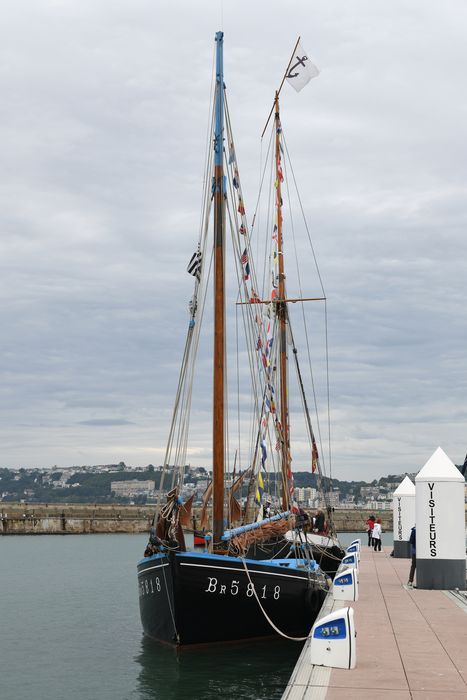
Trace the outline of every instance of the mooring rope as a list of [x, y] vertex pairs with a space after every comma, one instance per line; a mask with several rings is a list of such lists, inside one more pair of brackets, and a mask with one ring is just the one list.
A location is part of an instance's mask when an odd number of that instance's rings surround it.
[[169, 607], [174, 629], [178, 642], [179, 640], [179, 635], [176, 626], [175, 619], [170, 599], [170, 593], [168, 588], [167, 581], [164, 569], [166, 567], [162, 566], [162, 571], [164, 579]]
[[241, 558], [243, 565], [256, 600], [264, 616], [269, 624], [278, 634], [287, 639], [299, 642], [308, 640], [309, 635], [302, 637], [293, 637], [288, 635], [279, 629], [269, 617], [261, 603], [253, 583], [251, 580], [250, 574], [247, 567], [245, 559]]

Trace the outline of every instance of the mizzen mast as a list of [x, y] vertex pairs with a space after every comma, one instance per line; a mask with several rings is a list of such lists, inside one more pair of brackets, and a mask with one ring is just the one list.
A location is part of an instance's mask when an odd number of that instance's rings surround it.
[[214, 310], [213, 397], [213, 514], [212, 518], [213, 532], [213, 543], [218, 544], [221, 540], [224, 528], [224, 465], [225, 443], [224, 408], [225, 380], [225, 271], [224, 255], [225, 241], [225, 202], [223, 160], [224, 118], [223, 42], [223, 32], [216, 32], [216, 84], [214, 150], [214, 178], [213, 182], [214, 198]]
[[275, 101], [275, 134], [276, 204], [277, 238], [278, 268], [278, 294], [276, 312], [279, 323], [279, 360], [280, 382], [280, 410], [281, 432], [282, 498], [282, 506], [284, 511], [289, 508], [289, 486], [291, 474], [289, 445], [290, 441], [289, 434], [287, 357], [287, 311], [286, 302], [282, 226], [282, 207], [281, 184], [283, 178], [281, 164], [281, 147], [280, 143], [281, 129], [279, 110], [279, 92], [276, 92]]

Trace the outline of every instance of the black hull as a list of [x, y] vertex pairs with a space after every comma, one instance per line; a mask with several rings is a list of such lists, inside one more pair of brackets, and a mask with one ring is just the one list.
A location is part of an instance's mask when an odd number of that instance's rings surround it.
[[[153, 639], [179, 646], [251, 639], [271, 636], [276, 634], [261, 610], [242, 562], [238, 558], [192, 553], [171, 553], [147, 558], [138, 564], [138, 576], [141, 618], [145, 634]], [[250, 560], [247, 565], [251, 579], [264, 610], [276, 627], [289, 636], [302, 637], [309, 633], [325, 597], [322, 574], [254, 562]]]
[[[329, 547], [318, 547], [311, 543], [307, 544], [312, 557], [326, 575], [333, 579], [346, 552], [337, 546]], [[248, 550], [247, 557], [258, 561], [280, 556], [285, 557], [293, 546], [291, 542], [281, 537], [276, 537], [262, 543], [252, 545]]]
[[311, 545], [312, 555], [324, 573], [325, 573], [332, 579], [334, 579], [336, 573], [341, 563], [342, 558], [345, 556], [345, 552], [337, 546], [334, 546], [329, 548], [319, 549]]

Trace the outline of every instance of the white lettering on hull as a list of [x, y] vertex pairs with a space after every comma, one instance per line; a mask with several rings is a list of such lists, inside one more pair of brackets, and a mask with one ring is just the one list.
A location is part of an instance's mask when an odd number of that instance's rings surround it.
[[[307, 581], [310, 579], [306, 576], [286, 574], [278, 572], [271, 572], [255, 569], [249, 569], [249, 573], [255, 573], [263, 575], [270, 576], [285, 578], [296, 580], [302, 580]], [[235, 567], [219, 566], [214, 566], [211, 564], [199, 564], [195, 563], [181, 562], [181, 566], [186, 566], [204, 568], [208, 568], [212, 570], [216, 569], [222, 571], [234, 571], [239, 574], [244, 574], [245, 572], [241, 569]]]
[[[250, 582], [247, 584], [246, 588], [239, 588], [240, 581], [234, 580], [231, 581], [230, 587], [228, 590], [228, 584], [224, 584], [218, 585], [218, 579], [215, 577], [207, 577], [207, 588], [204, 589], [204, 592], [209, 594], [213, 593], [221, 595], [226, 593], [229, 590], [230, 595], [235, 596], [240, 592], [246, 594], [247, 597], [253, 597], [255, 590], [254, 584]], [[266, 585], [261, 588], [262, 598], [265, 599], [272, 598], [277, 601], [280, 597], [280, 593], [281, 589], [279, 585], [269, 588]]]
[[152, 577], [139, 581], [139, 596], [144, 597], [149, 595], [156, 594], [161, 592], [161, 583], [159, 577], [155, 577], [154, 580]]

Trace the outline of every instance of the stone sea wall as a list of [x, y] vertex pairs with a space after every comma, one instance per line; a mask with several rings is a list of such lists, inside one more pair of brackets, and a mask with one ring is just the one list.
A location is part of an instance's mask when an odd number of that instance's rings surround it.
[[81, 534], [104, 533], [146, 533], [151, 525], [154, 512], [153, 507], [79, 504], [70, 505], [66, 504], [24, 504], [2, 503], [0, 509], [0, 534], [6, 535], [23, 534]]
[[[62, 534], [125, 533], [146, 533], [151, 525], [154, 512], [154, 506], [144, 506], [85, 504], [18, 504], [5, 502], [0, 504], [0, 535]], [[342, 510], [336, 509], [334, 513], [336, 528], [338, 532], [366, 531], [367, 511], [357, 510]], [[383, 531], [392, 530], [392, 510], [374, 514], [382, 519]], [[199, 525], [200, 509], [194, 508], [195, 527]]]

